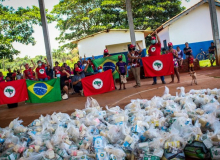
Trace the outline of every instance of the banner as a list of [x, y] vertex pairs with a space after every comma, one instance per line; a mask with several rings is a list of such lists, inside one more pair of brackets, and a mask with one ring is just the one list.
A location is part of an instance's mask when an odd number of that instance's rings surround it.
[[23, 80], [19, 80], [8, 82], [1, 82], [0, 85], [0, 105], [5, 104], [11, 104], [20, 102], [28, 100], [28, 95], [27, 90], [26, 81], [22, 79]]
[[89, 96], [93, 95], [100, 94], [114, 90], [115, 90], [114, 82], [111, 70], [107, 70], [107, 71], [91, 76], [86, 77], [81, 80], [83, 87], [84, 94], [85, 96]]
[[143, 65], [144, 67], [145, 77], [150, 77], [163, 76], [170, 75], [174, 73], [174, 68], [173, 55], [171, 54], [164, 54], [166, 55], [154, 56], [146, 57], [142, 58]]
[[[119, 79], [119, 75], [117, 71], [116, 70], [116, 64], [118, 61], [118, 57], [120, 54], [117, 55], [109, 56], [110, 57], [101, 58], [93, 60], [92, 61], [94, 65], [98, 68], [100, 66], [102, 66], [103, 70], [104, 71], [108, 71], [106, 70], [112, 69], [112, 74], [114, 79]], [[122, 61], [126, 63], [126, 59], [124, 54], [121, 54], [122, 56]]]
[[48, 103], [57, 101], [61, 101], [61, 93], [60, 84], [60, 80], [58, 77], [57, 79], [53, 79], [48, 81], [42, 82], [44, 81], [36, 81], [26, 80], [28, 92], [29, 98], [30, 99], [26, 102], [35, 103]]

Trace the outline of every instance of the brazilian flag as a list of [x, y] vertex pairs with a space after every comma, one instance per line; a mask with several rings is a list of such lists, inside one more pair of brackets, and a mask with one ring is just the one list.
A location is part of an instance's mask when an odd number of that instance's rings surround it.
[[58, 77], [57, 79], [53, 79], [48, 81], [36, 81], [26, 80], [27, 87], [28, 91], [29, 99], [27, 102], [34, 103], [48, 103], [57, 101], [61, 101], [61, 93], [60, 84], [60, 80]]
[[[115, 79], [119, 79], [119, 75], [117, 71], [116, 70], [116, 64], [118, 61], [118, 57], [120, 54], [116, 55], [115, 55], [103, 58], [96, 59], [92, 61], [95, 66], [97, 67], [102, 66], [103, 70], [104, 71], [108, 71], [106, 70], [112, 69], [113, 78]], [[122, 54], [122, 61], [126, 63], [126, 59], [124, 54]]]

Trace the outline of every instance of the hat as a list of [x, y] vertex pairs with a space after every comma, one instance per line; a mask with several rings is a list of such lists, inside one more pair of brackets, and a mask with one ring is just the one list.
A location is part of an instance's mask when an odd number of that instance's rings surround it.
[[99, 65], [98, 70], [103, 68], [101, 67], [103, 66], [100, 66]]
[[135, 48], [135, 45], [131, 44], [129, 46], [130, 50], [131, 48]]
[[173, 46], [172, 42], [170, 42], [169, 41], [168, 46]]
[[155, 40], [157, 39], [153, 36], [152, 35], [151, 40]]
[[105, 48], [104, 53], [108, 53], [108, 50], [106, 49]]
[[78, 67], [76, 68], [75, 69], [76, 72], [79, 72], [84, 71]]
[[118, 59], [123, 57], [121, 56], [123, 55], [120, 55], [119, 54]]

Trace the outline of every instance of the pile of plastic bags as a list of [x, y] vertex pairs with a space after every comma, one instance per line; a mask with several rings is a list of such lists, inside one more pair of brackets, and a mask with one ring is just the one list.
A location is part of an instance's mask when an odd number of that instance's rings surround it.
[[193, 157], [199, 159], [220, 159], [220, 89], [215, 89], [191, 90], [188, 94], [183, 87], [177, 88], [180, 92], [173, 96], [169, 94], [169, 90], [166, 86], [163, 97], [154, 97], [150, 100], [144, 99], [131, 100], [131, 103], [125, 106], [124, 110], [118, 106], [111, 108], [106, 107], [105, 111], [100, 107], [96, 100], [88, 97], [84, 110], [77, 110], [70, 115], [63, 113], [54, 113], [51, 115], [42, 116], [34, 121], [26, 127], [22, 125], [22, 120], [16, 119], [11, 122], [7, 128], [0, 128], [0, 160], [15, 160], [17, 159], [24, 160], [28, 159], [33, 160], [46, 160], [50, 159], [57, 160], [118, 160], [123, 160], [127, 159], [132, 160], [136, 159], [153, 160], [184, 159], [187, 157]]

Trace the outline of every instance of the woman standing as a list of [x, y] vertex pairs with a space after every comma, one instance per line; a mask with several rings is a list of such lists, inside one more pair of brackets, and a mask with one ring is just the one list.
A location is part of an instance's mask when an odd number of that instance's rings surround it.
[[[169, 51], [168, 49], [167, 54], [172, 54], [173, 56], [174, 70], [175, 73], [177, 77], [178, 81], [177, 83], [180, 83], [180, 79], [178, 69], [178, 61], [177, 63], [178, 54], [176, 50], [172, 48], [174, 47], [173, 46], [172, 42], [170, 42], [168, 43]], [[172, 74], [171, 77], [172, 81], [169, 83], [174, 83], [174, 74]]]
[[131, 69], [135, 79], [136, 83], [136, 85], [134, 87], [136, 88], [141, 86], [140, 81], [140, 63], [142, 48], [140, 47], [138, 43], [137, 44], [137, 45], [139, 49], [139, 51], [135, 51], [135, 45], [131, 44], [129, 46], [128, 58], [130, 59], [130, 63], [132, 68]]
[[50, 79], [53, 79], [53, 70], [52, 70], [50, 65], [48, 65], [46, 71], [47, 77], [48, 75]]

